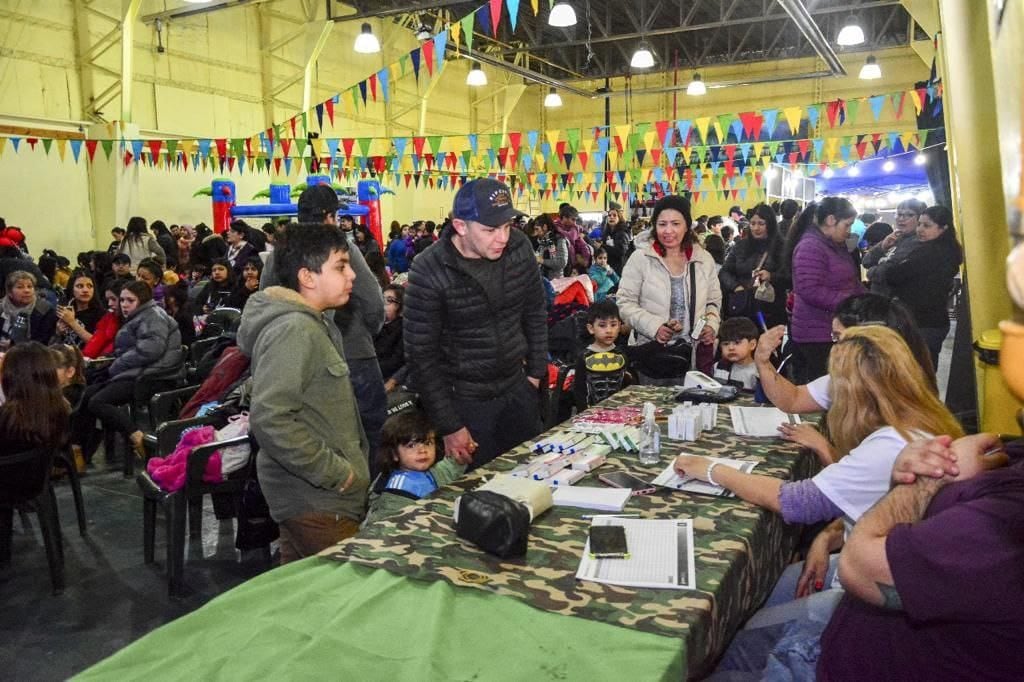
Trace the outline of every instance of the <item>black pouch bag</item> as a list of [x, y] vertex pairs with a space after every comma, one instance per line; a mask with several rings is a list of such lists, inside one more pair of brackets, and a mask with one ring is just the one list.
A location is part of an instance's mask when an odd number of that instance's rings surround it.
[[687, 340], [678, 339], [674, 342], [667, 345], [652, 341], [635, 347], [633, 351], [633, 364], [641, 373], [654, 379], [669, 379], [685, 375], [691, 368], [691, 359], [693, 347]]
[[466, 492], [460, 499], [456, 524], [456, 535], [490, 553], [502, 558], [525, 555], [527, 547], [530, 520], [530, 513], [526, 506], [506, 496], [487, 490]]

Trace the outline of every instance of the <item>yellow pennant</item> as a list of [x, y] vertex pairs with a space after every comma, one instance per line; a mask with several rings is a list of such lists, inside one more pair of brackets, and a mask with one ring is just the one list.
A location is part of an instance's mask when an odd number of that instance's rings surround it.
[[710, 121], [710, 117], [701, 117], [694, 120], [694, 124], [697, 129], [700, 136], [700, 140], [702, 144], [706, 141]]
[[546, 138], [551, 148], [552, 153], [555, 153], [555, 148], [560, 136], [560, 130], [547, 130], [545, 133]]
[[59, 156], [62, 162], [65, 160], [66, 151], [68, 143], [67, 139], [59, 138], [55, 140], [57, 147]]
[[796, 134], [799, 129], [803, 113], [802, 107], [790, 107], [784, 109], [783, 112], [785, 118], [791, 129], [791, 133]]
[[839, 152], [840, 138], [826, 138], [825, 149], [825, 154], [826, 160], [830, 162], [834, 160]]

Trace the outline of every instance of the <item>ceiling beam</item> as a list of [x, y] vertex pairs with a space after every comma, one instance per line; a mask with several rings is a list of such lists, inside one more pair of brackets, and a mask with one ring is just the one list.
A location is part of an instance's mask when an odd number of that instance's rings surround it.
[[140, 20], [143, 24], [148, 24], [160, 19], [165, 21], [200, 15], [221, 10], [253, 5], [272, 1], [274, 0], [225, 0], [221, 3], [199, 6], [192, 6], [188, 8], [181, 8], [153, 13], [142, 16]]
[[[763, 16], [732, 18], [718, 21], [659, 28], [646, 31], [636, 31], [618, 34], [610, 34], [589, 39], [590, 44], [612, 43], [649, 37], [710, 30], [735, 26], [745, 26], [751, 24], [761, 24], [768, 21], [787, 21], [791, 18], [786, 13], [777, 13]], [[864, 3], [817, 8], [809, 11], [812, 16], [816, 16], [843, 13], [870, 8], [900, 5], [900, 0], [880, 0], [869, 5]], [[512, 53], [556, 49], [562, 50], [569, 47], [586, 45], [588, 40], [571, 40], [545, 45], [533, 45], [519, 46], [503, 50], [496, 55], [505, 56]], [[623, 5], [627, 15], [633, 20], [627, 5]]]
[[[337, 22], [344, 22], [391, 16], [444, 8], [461, 4], [466, 4], [466, 0], [430, 0], [419, 3], [388, 7], [366, 11], [358, 11], [352, 14], [344, 15], [335, 15], [331, 10], [328, 19]], [[328, 9], [331, 5], [331, 0], [328, 0]]]

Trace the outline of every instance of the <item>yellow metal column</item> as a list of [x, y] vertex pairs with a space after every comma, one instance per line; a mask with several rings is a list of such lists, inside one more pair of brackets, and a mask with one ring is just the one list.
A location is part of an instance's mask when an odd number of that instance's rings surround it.
[[[941, 25], [939, 48], [944, 88], [945, 121], [952, 186], [953, 208], [958, 221], [958, 234], [964, 247], [972, 326], [975, 339], [986, 330], [997, 328], [999, 321], [1011, 316], [1012, 306], [1005, 287], [1005, 261], [1009, 251], [1009, 246], [999, 151], [994, 135], [997, 129], [995, 88], [987, 13], [977, 0], [938, 0]], [[984, 395], [979, 395], [979, 409], [982, 422], [995, 405], [986, 405]], [[983, 386], [984, 377], [979, 370], [977, 377], [979, 388]]]

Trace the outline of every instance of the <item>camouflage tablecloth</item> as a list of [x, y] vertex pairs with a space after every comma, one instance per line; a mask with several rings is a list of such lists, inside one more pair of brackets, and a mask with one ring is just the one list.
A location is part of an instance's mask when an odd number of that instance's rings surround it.
[[[735, 498], [718, 498], [672, 491], [650, 496], [633, 496], [623, 511], [647, 518], [694, 518], [697, 590], [634, 589], [575, 580], [590, 521], [582, 518], [586, 510], [556, 506], [533, 521], [526, 557], [506, 561], [485, 553], [455, 536], [452, 518], [454, 501], [461, 493], [473, 489], [496, 471], [508, 470], [531, 456], [525, 444], [390, 519], [370, 525], [353, 538], [324, 553], [332, 559], [383, 569], [418, 580], [444, 580], [454, 585], [519, 599], [550, 612], [591, 619], [680, 639], [691, 675], [699, 672], [719, 655], [735, 631], [768, 594], [792, 552], [799, 529], [783, 523], [778, 516]], [[705, 432], [698, 442], [662, 441], [662, 462], [654, 466], [641, 466], [635, 455], [618, 452], [576, 485], [598, 485], [596, 474], [616, 469], [629, 471], [650, 480], [679, 452], [761, 461], [755, 472], [785, 479], [803, 479], [812, 473], [813, 459], [795, 446], [778, 440], [743, 439], [733, 435], [727, 407], [721, 406], [716, 430]], [[670, 388], [632, 387], [605, 401], [601, 406], [638, 405], [649, 400], [666, 409], [675, 405]]]

